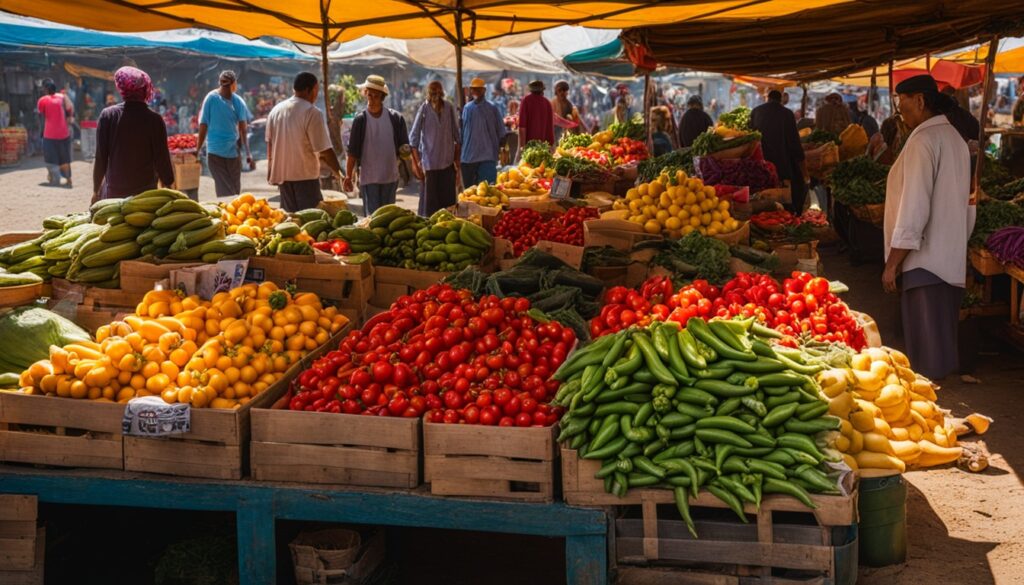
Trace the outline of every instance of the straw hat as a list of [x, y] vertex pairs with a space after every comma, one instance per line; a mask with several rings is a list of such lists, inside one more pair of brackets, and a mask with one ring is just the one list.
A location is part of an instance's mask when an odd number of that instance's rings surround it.
[[481, 78], [476, 77], [472, 79], [469, 86], [470, 89], [477, 89], [475, 88], [484, 89], [486, 86], [486, 82]]
[[383, 77], [378, 75], [369, 75], [366, 79], [364, 83], [358, 86], [361, 90], [371, 89], [379, 91], [387, 95], [390, 93]]

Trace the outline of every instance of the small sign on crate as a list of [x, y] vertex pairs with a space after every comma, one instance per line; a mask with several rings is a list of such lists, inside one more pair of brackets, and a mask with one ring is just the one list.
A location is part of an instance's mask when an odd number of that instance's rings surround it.
[[566, 177], [556, 175], [552, 181], [550, 192], [550, 199], [561, 200], [570, 198], [573, 184], [573, 180]]

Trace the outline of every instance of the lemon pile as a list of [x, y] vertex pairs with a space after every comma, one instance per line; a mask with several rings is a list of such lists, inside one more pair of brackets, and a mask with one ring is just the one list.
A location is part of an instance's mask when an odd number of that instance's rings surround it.
[[729, 214], [730, 202], [718, 199], [714, 187], [704, 185], [700, 179], [688, 177], [683, 171], [678, 171], [674, 177], [663, 174], [650, 183], [641, 184], [629, 190], [624, 198], [614, 203], [613, 209], [628, 211], [627, 220], [642, 226], [645, 232], [652, 234], [662, 234], [677, 239], [694, 231], [709, 236], [729, 233], [741, 228], [741, 223]]
[[475, 186], [470, 187], [459, 195], [459, 201], [466, 201], [475, 203], [479, 205], [491, 207], [500, 207], [509, 205], [509, 198], [505, 193], [494, 186], [489, 185], [487, 181], [484, 181]]

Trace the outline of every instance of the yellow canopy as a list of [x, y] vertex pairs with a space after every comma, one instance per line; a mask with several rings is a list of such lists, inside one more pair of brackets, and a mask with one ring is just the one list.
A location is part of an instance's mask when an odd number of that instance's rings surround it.
[[597, 1], [593, 0], [556, 0], [551, 2], [514, 0], [185, 0], [171, 2], [158, 0], [0, 0], [0, 10], [93, 29], [123, 32], [158, 30], [196, 26], [225, 30], [251, 38], [268, 35], [311, 44], [350, 40], [369, 34], [405, 39], [441, 37], [458, 44], [468, 44], [510, 34], [541, 30], [565, 24], [575, 24], [598, 28], [628, 28], [652, 24], [709, 19], [762, 19], [846, 2], [850, 0], [683, 0], [655, 3], [650, 0]]
[[[995, 58], [994, 70], [995, 74], [1017, 74], [1024, 73], [1024, 47], [1018, 47], [1011, 49], [998, 51]], [[942, 58], [968, 64], [973, 63], [983, 63], [988, 55], [988, 45], [981, 45], [976, 48], [960, 52], [951, 56]]]

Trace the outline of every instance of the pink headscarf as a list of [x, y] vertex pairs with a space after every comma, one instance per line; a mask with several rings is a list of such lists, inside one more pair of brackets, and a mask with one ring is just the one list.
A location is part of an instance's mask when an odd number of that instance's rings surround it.
[[129, 66], [125, 66], [117, 70], [114, 74], [114, 80], [117, 89], [125, 101], [137, 101], [148, 102], [152, 99], [154, 90], [150, 77], [142, 70]]

